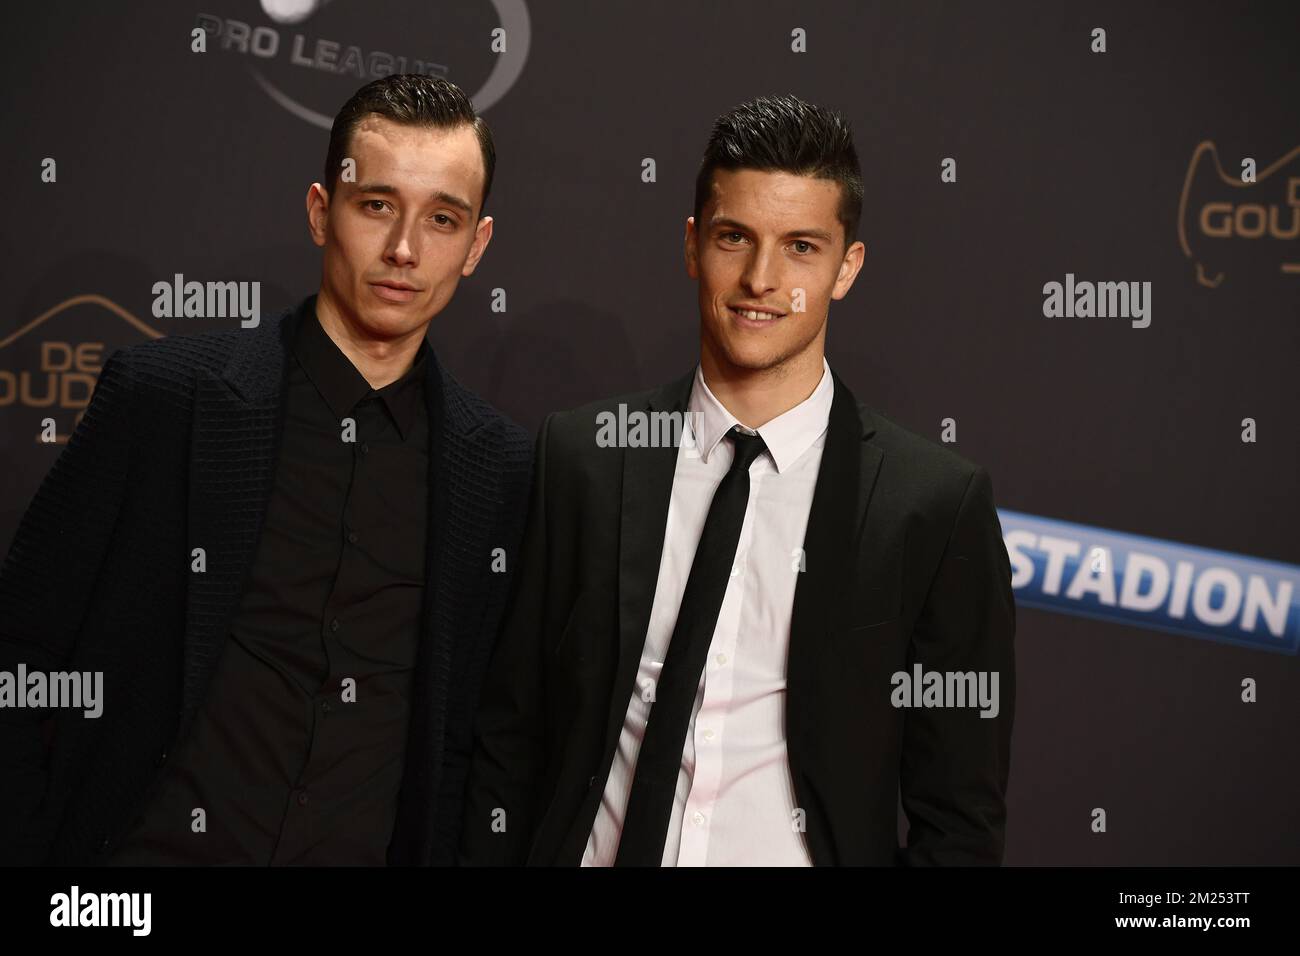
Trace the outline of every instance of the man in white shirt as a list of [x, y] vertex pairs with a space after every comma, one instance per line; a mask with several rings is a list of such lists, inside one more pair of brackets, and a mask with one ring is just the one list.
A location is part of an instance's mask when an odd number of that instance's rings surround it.
[[[787, 95], [751, 101], [718, 118], [704, 156], [685, 238], [686, 271], [699, 283], [700, 366], [670, 386], [549, 416], [539, 438], [531, 515], [518, 570], [519, 584], [490, 669], [480, 706], [459, 859], [465, 863], [596, 865], [1000, 864], [1014, 699], [1014, 612], [1009, 563], [985, 470], [860, 405], [823, 356], [829, 305], [849, 292], [866, 252], [856, 237], [863, 187], [850, 129], [837, 114]], [[896, 828], [899, 797], [910, 823], [902, 848]]]

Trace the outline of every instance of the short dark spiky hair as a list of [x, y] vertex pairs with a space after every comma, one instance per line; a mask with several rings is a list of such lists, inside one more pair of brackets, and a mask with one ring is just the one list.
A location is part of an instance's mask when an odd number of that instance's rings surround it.
[[862, 210], [863, 192], [861, 173], [850, 126], [839, 113], [810, 103], [792, 95], [761, 97], [745, 103], [720, 116], [714, 124], [696, 180], [694, 214], [698, 228], [702, 209], [712, 193], [714, 170], [753, 169], [763, 171], [780, 171], [834, 181], [842, 186], [838, 217], [845, 229], [846, 247], [855, 241]]
[[485, 121], [477, 115], [470, 100], [458, 86], [442, 78], [421, 74], [393, 74], [373, 81], [361, 87], [341, 108], [332, 125], [324, 171], [324, 185], [332, 192], [336, 183], [354, 131], [365, 117], [373, 113], [398, 124], [453, 129], [466, 124], [472, 127], [480, 145], [485, 173], [483, 195], [478, 215], [483, 214], [492, 183], [495, 164], [495, 150], [491, 132]]

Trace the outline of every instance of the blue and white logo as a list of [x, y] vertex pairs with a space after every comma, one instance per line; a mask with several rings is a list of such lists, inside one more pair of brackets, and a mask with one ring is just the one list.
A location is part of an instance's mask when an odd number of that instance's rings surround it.
[[998, 509], [1012, 571], [1012, 584], [1018, 606], [1046, 609], [1294, 655], [1300, 646], [1300, 567]]

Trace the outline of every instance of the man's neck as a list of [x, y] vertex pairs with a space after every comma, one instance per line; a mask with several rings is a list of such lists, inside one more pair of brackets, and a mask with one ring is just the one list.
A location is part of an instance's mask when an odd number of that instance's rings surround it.
[[701, 356], [701, 369], [705, 383], [720, 403], [746, 427], [756, 429], [808, 399], [816, 389], [824, 373], [823, 351], [809, 349], [810, 354], [800, 356], [775, 368], [755, 371], [716, 361], [704, 350]]
[[357, 324], [347, 321], [329, 293], [323, 287], [317, 295], [316, 314], [323, 330], [373, 388], [377, 390], [401, 378], [412, 366], [427, 327], [417, 328], [402, 338], [380, 339], [366, 336]]

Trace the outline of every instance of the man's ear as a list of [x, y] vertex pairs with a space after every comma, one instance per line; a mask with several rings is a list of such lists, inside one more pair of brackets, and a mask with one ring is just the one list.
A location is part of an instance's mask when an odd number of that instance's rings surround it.
[[696, 240], [694, 217], [687, 217], [684, 243], [684, 253], [687, 272], [689, 277], [693, 279], [698, 279], [698, 252]]
[[477, 225], [474, 239], [462, 269], [462, 276], [467, 277], [472, 274], [484, 253], [491, 239], [493, 232], [493, 217], [485, 216], [480, 218]]
[[306, 198], [306, 207], [309, 229], [313, 242], [319, 247], [324, 247], [326, 240], [326, 235], [330, 195], [321, 183], [315, 182], [309, 188]]
[[860, 270], [865, 256], [865, 246], [863, 242], [857, 240], [847, 249], [840, 266], [836, 281], [831, 294], [833, 300], [840, 300], [847, 294]]

